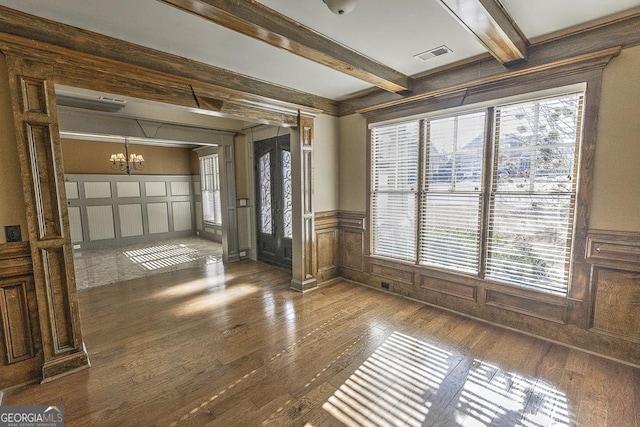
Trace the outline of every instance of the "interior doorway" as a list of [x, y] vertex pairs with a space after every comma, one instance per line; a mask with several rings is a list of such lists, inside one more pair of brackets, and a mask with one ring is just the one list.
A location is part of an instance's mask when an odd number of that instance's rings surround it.
[[262, 261], [287, 268], [292, 268], [292, 239], [293, 235], [292, 218], [291, 156], [289, 134], [258, 141], [254, 145], [254, 161], [256, 193], [256, 202], [257, 258]]

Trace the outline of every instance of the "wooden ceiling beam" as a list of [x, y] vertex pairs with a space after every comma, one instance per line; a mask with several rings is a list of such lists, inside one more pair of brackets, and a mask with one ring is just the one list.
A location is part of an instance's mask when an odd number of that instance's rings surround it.
[[11, 55], [53, 65], [53, 77], [56, 84], [82, 88], [169, 104], [191, 111], [240, 120], [250, 120], [260, 123], [278, 126], [296, 126], [299, 111], [312, 116], [321, 112], [317, 109], [279, 102], [268, 103], [264, 99], [250, 93], [235, 91], [227, 92], [224, 88], [201, 81], [118, 62], [15, 36], [0, 32], [0, 51], [6, 55]]
[[243, 102], [268, 108], [272, 106], [276, 109], [285, 108], [295, 110], [322, 112], [334, 116], [337, 112], [337, 101], [274, 84], [217, 67], [138, 45], [93, 32], [24, 13], [4, 6], [0, 6], [0, 37], [9, 41], [13, 35], [19, 40], [30, 41], [28, 48], [38, 45], [50, 50], [64, 49], [66, 57], [100, 58], [111, 63], [116, 70], [119, 64], [125, 67], [138, 67], [214, 87], [222, 93], [226, 92], [237, 103]]
[[353, 50], [255, 1], [219, 0], [158, 0], [184, 11], [192, 13], [214, 23], [328, 67], [340, 72], [347, 74], [385, 90], [396, 93], [411, 91], [412, 78]]
[[[396, 95], [377, 89], [340, 101], [339, 116], [368, 111], [378, 107], [409, 102], [427, 94], [435, 94], [463, 84], [469, 86], [480, 79], [503, 78], [506, 72], [523, 72], [527, 70], [535, 70], [545, 65], [617, 47], [623, 48], [640, 45], [640, 11], [628, 16], [620, 17], [611, 22], [600, 22], [588, 27], [581, 27], [574, 31], [567, 31], [564, 35], [537, 42], [529, 47], [527, 61], [515, 64], [507, 70], [502, 65], [486, 54], [472, 61], [440, 68], [415, 77], [414, 91], [412, 95], [399, 99]], [[407, 102], [404, 98], [411, 98]]]
[[516, 62], [526, 60], [528, 41], [507, 12], [496, 0], [439, 0], [442, 6], [452, 14], [468, 31], [472, 33], [499, 62], [506, 65]]

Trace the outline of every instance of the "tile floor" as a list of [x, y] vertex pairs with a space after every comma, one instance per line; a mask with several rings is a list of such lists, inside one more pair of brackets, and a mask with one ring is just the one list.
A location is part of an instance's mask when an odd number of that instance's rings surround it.
[[185, 238], [173, 239], [157, 242], [100, 249], [87, 249], [74, 252], [74, 263], [76, 276], [77, 288], [84, 289], [172, 271], [203, 266], [215, 263], [222, 262], [223, 251], [221, 244], [194, 236]]

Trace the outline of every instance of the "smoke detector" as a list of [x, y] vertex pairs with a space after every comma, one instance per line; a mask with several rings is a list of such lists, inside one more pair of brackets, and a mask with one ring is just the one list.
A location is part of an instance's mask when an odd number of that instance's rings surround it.
[[322, 0], [327, 6], [334, 14], [341, 15], [346, 14], [352, 11], [355, 7], [357, 0]]

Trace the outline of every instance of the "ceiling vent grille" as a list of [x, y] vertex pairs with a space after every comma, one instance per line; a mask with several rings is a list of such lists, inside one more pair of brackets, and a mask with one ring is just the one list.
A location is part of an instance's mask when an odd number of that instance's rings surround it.
[[444, 45], [439, 47], [434, 48], [425, 52], [414, 55], [414, 59], [415, 58], [423, 62], [424, 62], [433, 58], [447, 54], [453, 51]]
[[123, 109], [126, 105], [126, 100], [102, 96], [95, 98], [87, 98], [64, 94], [56, 94], [56, 100], [58, 105], [61, 106], [86, 109], [105, 112], [117, 112]]

